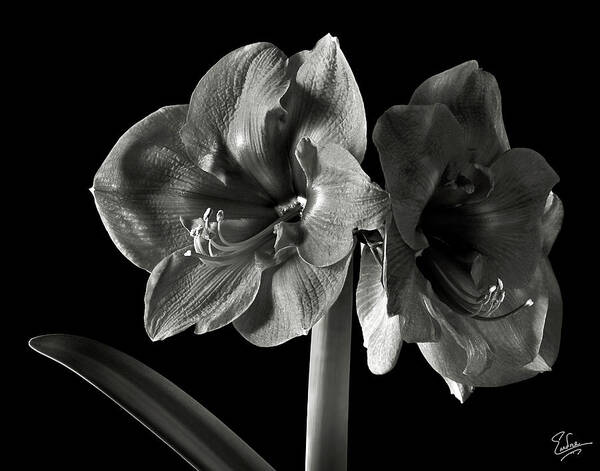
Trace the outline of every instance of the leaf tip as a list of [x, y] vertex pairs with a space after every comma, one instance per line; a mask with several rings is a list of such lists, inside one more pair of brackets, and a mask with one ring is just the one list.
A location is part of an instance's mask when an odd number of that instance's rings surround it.
[[28, 342], [28, 346], [33, 350], [43, 355], [47, 354], [47, 350], [50, 345], [58, 336], [58, 334], [45, 334], [30, 338]]

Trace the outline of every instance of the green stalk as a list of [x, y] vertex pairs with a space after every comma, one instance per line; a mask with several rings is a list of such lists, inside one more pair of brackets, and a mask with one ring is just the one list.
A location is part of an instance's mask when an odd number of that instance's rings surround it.
[[348, 415], [350, 358], [353, 294], [353, 264], [351, 260], [345, 284], [338, 299], [323, 318], [312, 328], [309, 376], [307, 418], [306, 452], [305, 471], [345, 471], [347, 467]]

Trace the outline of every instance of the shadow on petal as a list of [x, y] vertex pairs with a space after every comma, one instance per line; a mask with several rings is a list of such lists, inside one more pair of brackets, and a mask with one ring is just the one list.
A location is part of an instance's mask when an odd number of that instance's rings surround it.
[[180, 226], [179, 217], [192, 219], [200, 217], [209, 206], [225, 210], [231, 218], [244, 218], [252, 227], [254, 218], [257, 226], [266, 226], [265, 220], [273, 217], [273, 210], [264, 206], [264, 200], [250, 189], [225, 184], [213, 175], [204, 171], [190, 158], [179, 136], [179, 132], [186, 118], [188, 107], [184, 105], [161, 108], [135, 125], [120, 138], [96, 174], [94, 180], [93, 193], [98, 211], [111, 238], [122, 253], [135, 264], [149, 271], [166, 256], [189, 243], [189, 234]]
[[400, 233], [409, 246], [416, 250], [425, 248], [428, 244], [423, 234], [418, 228], [421, 216], [430, 199], [438, 187], [449, 164], [466, 161], [467, 155], [464, 145], [464, 134], [462, 128], [444, 104], [430, 106], [395, 106], [389, 109], [378, 119], [373, 134], [373, 139], [378, 150], [383, 171], [385, 176], [386, 188], [391, 194], [394, 219]]
[[284, 53], [270, 43], [255, 43], [237, 49], [226, 55], [203, 76], [192, 94], [186, 123], [181, 134], [190, 155], [202, 158], [206, 155], [222, 154], [224, 159], [229, 159], [228, 166], [232, 168], [238, 166], [246, 176], [248, 184], [263, 189], [273, 201], [286, 200], [292, 196], [291, 168], [286, 149], [286, 113], [279, 102], [290, 85], [286, 70], [287, 59]]
[[417, 266], [415, 258], [415, 253], [403, 240], [399, 233], [395, 224], [391, 220], [386, 226], [384, 264], [386, 275], [386, 284], [388, 296], [387, 308], [390, 315], [398, 315], [401, 320], [401, 331], [403, 340], [410, 343], [417, 342], [426, 342], [437, 341], [440, 335], [440, 328], [438, 323], [429, 313], [422, 300], [421, 294], [427, 291], [427, 283]]
[[495, 182], [494, 189], [487, 198], [481, 201], [452, 208], [432, 209], [427, 211], [427, 233], [439, 237], [456, 249], [475, 250], [483, 255], [482, 282], [487, 287], [499, 278], [511, 288], [526, 285], [533, 275], [542, 254], [542, 217], [547, 196], [551, 189], [558, 181], [558, 177], [542, 156], [530, 149], [512, 149], [500, 157], [493, 165], [491, 169]]

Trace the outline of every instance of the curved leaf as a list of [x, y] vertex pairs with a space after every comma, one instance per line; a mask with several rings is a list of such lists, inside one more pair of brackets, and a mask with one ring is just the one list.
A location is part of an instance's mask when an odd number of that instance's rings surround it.
[[110, 398], [160, 438], [192, 466], [197, 469], [208, 470], [274, 470], [271, 466], [216, 417], [190, 396], [154, 370], [128, 355], [94, 340], [71, 335], [53, 334], [36, 337], [29, 341], [30, 347], [39, 353], [63, 365], [83, 378]]

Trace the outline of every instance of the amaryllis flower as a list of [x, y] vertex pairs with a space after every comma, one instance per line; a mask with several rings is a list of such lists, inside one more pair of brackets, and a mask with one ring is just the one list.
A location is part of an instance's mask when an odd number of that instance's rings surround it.
[[389, 206], [387, 193], [371, 182], [360, 166], [366, 146], [366, 124], [362, 99], [352, 73], [336, 39], [327, 34], [312, 51], [304, 51], [288, 58], [272, 44], [258, 43], [237, 49], [220, 60], [199, 82], [188, 105], [171, 106], [160, 109], [132, 127], [117, 143], [95, 176], [93, 191], [100, 215], [114, 243], [130, 261], [151, 272], [145, 296], [145, 326], [150, 337], [158, 341], [195, 325], [195, 333], [203, 333], [233, 322], [243, 336], [257, 345], [276, 345], [308, 331], [336, 299], [344, 283], [357, 229], [373, 229], [380, 225]]
[[472, 60], [426, 80], [414, 93], [408, 106], [393, 106], [381, 116], [376, 125], [374, 135], [385, 177], [386, 188], [391, 194], [393, 216], [382, 231], [383, 238], [372, 233], [363, 249], [357, 303], [371, 370], [383, 374], [394, 366], [403, 341], [416, 342], [430, 365], [444, 378], [462, 401], [474, 386], [497, 386], [521, 380], [551, 368], [558, 351], [562, 311], [560, 291], [547, 257], [562, 222], [562, 203], [551, 190], [559, 179], [541, 155], [529, 149], [510, 149], [502, 119], [500, 94], [495, 78]]

